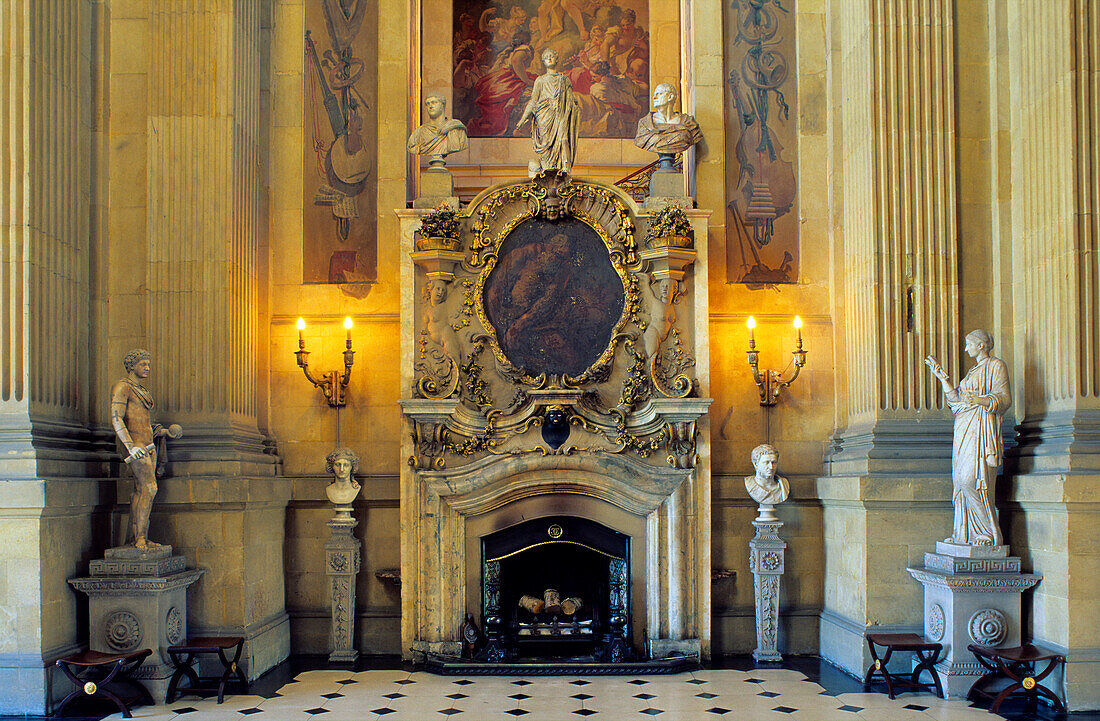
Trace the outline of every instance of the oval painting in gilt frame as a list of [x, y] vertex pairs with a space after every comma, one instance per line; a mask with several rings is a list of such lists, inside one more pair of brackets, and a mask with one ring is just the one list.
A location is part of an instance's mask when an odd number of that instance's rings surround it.
[[550, 221], [532, 217], [517, 224], [501, 241], [496, 256], [479, 278], [479, 315], [489, 332], [495, 355], [524, 372], [527, 381], [537, 383], [539, 375], [567, 377], [575, 382], [583, 382], [594, 368], [609, 363], [614, 351], [612, 340], [625, 323], [627, 278], [619, 254], [612, 255], [605, 231], [576, 217]]

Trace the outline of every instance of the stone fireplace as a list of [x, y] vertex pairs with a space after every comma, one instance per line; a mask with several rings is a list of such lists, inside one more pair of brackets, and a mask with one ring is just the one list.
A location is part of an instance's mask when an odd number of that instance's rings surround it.
[[[402, 357], [403, 411], [408, 427], [401, 487], [402, 643], [407, 658], [461, 656], [461, 627], [468, 613], [476, 619], [486, 640], [480, 651], [481, 660], [506, 663], [529, 657], [586, 657], [606, 661], [710, 654], [710, 500], [705, 251], [691, 237], [641, 237], [651, 217], [615, 188], [552, 174], [487, 190], [457, 215], [459, 231], [440, 239], [417, 231], [433, 226], [427, 211], [402, 210]], [[582, 599], [581, 613], [532, 613], [519, 607], [519, 596], [541, 597], [549, 588]], [[685, 211], [695, 238], [706, 239], [706, 211]]]

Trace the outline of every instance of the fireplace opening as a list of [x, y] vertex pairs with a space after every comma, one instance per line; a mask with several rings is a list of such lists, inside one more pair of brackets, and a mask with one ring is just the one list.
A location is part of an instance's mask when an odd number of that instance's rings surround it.
[[629, 604], [629, 537], [594, 521], [576, 517], [558, 516], [527, 521], [482, 537], [483, 587], [482, 591], [483, 623], [487, 643], [481, 654], [486, 661], [501, 662], [524, 659], [567, 659], [617, 663], [631, 658]]

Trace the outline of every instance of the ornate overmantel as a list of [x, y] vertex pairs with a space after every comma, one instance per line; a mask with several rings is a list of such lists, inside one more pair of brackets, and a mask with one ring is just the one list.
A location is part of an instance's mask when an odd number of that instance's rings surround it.
[[706, 252], [707, 211], [686, 210], [677, 237], [654, 235], [669, 224], [653, 222], [631, 199], [613, 187], [551, 173], [487, 190], [456, 214], [400, 209], [402, 259], [402, 408], [407, 424], [401, 490], [402, 546], [402, 643], [406, 656], [427, 652], [458, 655], [465, 613], [480, 613], [479, 537], [524, 520], [563, 513], [590, 518], [629, 536], [632, 548], [631, 639], [636, 651], [653, 658], [684, 651], [710, 654], [710, 506]]

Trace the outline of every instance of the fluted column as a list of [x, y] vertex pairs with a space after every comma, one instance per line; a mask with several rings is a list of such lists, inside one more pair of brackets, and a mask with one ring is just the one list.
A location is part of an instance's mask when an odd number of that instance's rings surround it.
[[866, 669], [863, 635], [869, 625], [916, 629], [923, 618], [919, 590], [913, 588], [904, 567], [950, 529], [950, 423], [938, 385], [922, 363], [932, 353], [958, 378], [959, 354], [955, 158], [954, 0], [854, 0], [832, 4], [833, 82], [842, 101], [837, 159], [842, 204], [834, 221], [839, 250], [835, 272], [844, 321], [838, 344], [843, 391], [837, 407], [844, 408], [818, 489], [824, 508], [826, 557], [825, 602], [821, 626], [821, 653], [855, 674]]
[[91, 32], [94, 8], [87, 2], [44, 3], [14, 0], [0, 4], [0, 200], [0, 488], [0, 578], [0, 617], [8, 618], [0, 645], [0, 714], [41, 714], [49, 710], [53, 660], [79, 647], [76, 600], [64, 583], [90, 548], [95, 527], [105, 526], [105, 515], [98, 511], [100, 485], [91, 479], [105, 459], [88, 431], [90, 334], [89, 277], [92, 112], [91, 97]]
[[1067, 654], [1063, 692], [1070, 710], [1100, 708], [1100, 623], [1095, 614], [1096, 574], [1100, 566], [1100, 552], [1089, 539], [1099, 524], [1100, 475], [1100, 225], [1100, 8], [1088, 0], [1075, 0], [1050, 6], [1019, 0], [1008, 4], [1006, 23], [1010, 87], [1012, 250], [1011, 279], [1013, 318], [1013, 377], [1018, 401], [1019, 443], [1006, 460], [1006, 471], [1013, 476], [1008, 541], [1027, 566], [1044, 577], [1033, 593], [1030, 627], [1036, 639]]

